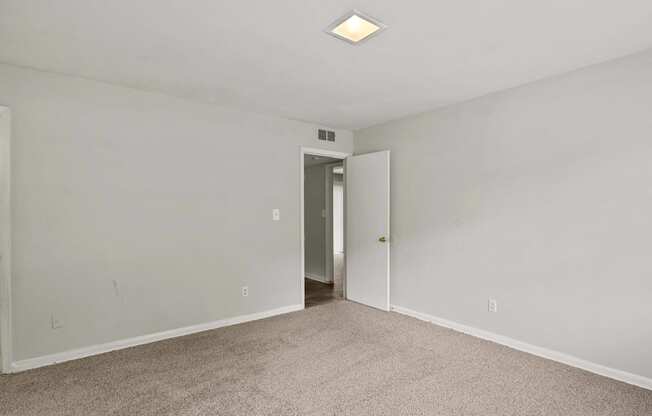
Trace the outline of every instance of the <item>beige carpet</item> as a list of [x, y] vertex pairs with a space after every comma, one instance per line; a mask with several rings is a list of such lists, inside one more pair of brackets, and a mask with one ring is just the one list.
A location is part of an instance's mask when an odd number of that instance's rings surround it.
[[15, 375], [0, 377], [0, 414], [5, 415], [314, 415], [497, 415], [582, 415], [652, 415], [652, 392], [529, 355], [394, 313], [385, 313], [344, 301], [338, 301], [300, 312], [120, 351]]

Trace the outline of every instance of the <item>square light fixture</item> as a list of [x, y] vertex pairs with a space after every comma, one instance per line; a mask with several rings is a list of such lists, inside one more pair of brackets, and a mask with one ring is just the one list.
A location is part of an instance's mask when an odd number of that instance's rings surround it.
[[326, 29], [326, 33], [352, 44], [358, 44], [376, 35], [384, 30], [387, 26], [379, 21], [367, 15], [356, 10], [352, 10], [337, 20]]

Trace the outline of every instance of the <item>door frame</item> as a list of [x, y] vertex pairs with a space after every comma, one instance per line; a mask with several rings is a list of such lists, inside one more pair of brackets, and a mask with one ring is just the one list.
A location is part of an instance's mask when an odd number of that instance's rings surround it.
[[335, 166], [344, 166], [344, 160], [339, 160], [341, 161], [328, 163], [323, 165], [326, 169], [325, 176], [325, 202], [326, 200], [325, 212], [326, 216], [325, 221], [325, 258], [326, 262], [325, 267], [325, 273], [324, 278], [328, 281], [334, 282], [334, 255], [335, 255], [333, 247], [334, 239], [334, 228], [333, 193], [334, 178], [332, 170]]
[[11, 273], [11, 196], [11, 112], [9, 107], [0, 106], [0, 155], [0, 347], [1, 361], [0, 365], [2, 373], [12, 373], [13, 351], [12, 306]]
[[[304, 166], [304, 159], [305, 155], [310, 155], [327, 157], [341, 159], [346, 172], [346, 158], [353, 155], [351, 153], [334, 151], [330, 150], [300, 146], [299, 152], [300, 194], [300, 255], [301, 261], [299, 273], [299, 279], [301, 294], [301, 304], [305, 309], [305, 215], [304, 206], [305, 202], [304, 189], [304, 177], [305, 173]], [[344, 262], [343, 285], [343, 295], [346, 299], [346, 243], [344, 243]], [[344, 220], [344, 241], [346, 241], [346, 214]], [[346, 211], [346, 195], [344, 195], [344, 208]], [[343, 183], [346, 192], [346, 178]]]

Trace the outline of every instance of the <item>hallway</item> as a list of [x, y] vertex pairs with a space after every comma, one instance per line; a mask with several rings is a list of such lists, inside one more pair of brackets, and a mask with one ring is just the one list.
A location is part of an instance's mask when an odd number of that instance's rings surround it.
[[334, 283], [325, 283], [306, 278], [305, 281], [305, 307], [307, 308], [332, 302], [343, 298], [344, 258], [344, 253], [335, 253], [334, 258]]

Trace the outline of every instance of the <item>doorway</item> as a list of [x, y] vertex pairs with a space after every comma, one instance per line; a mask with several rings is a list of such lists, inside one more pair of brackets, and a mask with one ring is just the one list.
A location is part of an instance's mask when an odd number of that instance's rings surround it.
[[300, 147], [300, 249], [301, 263], [299, 277], [301, 294], [304, 306], [309, 307], [344, 299], [387, 311], [390, 309], [390, 151], [384, 150], [354, 156], [344, 153]]
[[340, 158], [308, 153], [303, 154], [304, 175], [303, 193], [304, 233], [304, 291], [305, 307], [311, 307], [344, 299], [344, 161]]

